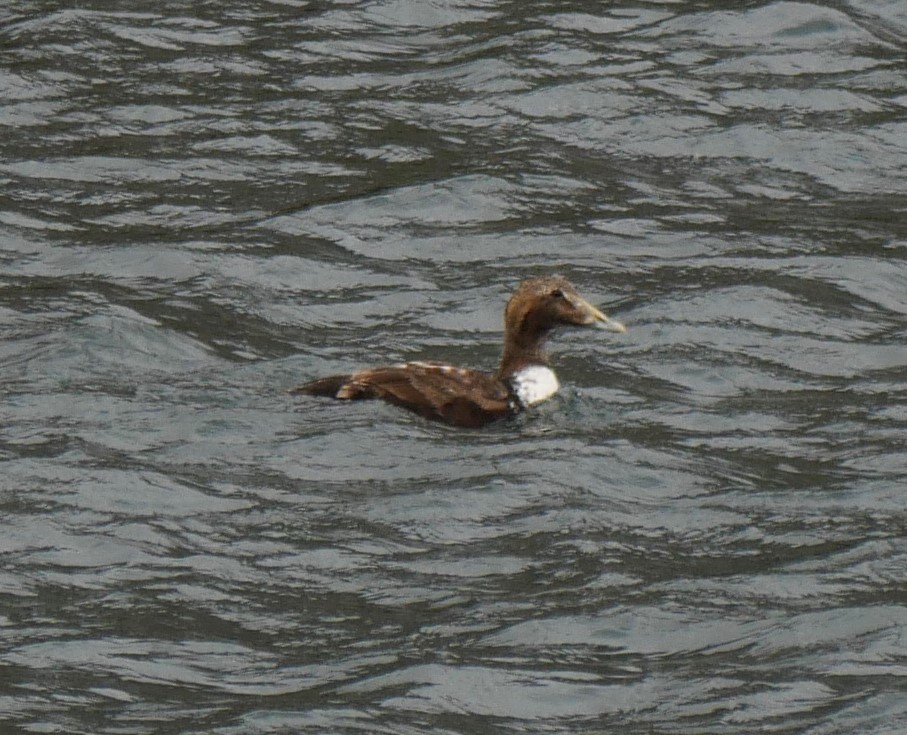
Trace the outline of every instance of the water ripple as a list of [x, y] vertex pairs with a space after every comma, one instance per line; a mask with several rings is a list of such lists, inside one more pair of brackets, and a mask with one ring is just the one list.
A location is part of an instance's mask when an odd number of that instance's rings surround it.
[[[904, 3], [855, 0], [828, 7], [806, 2], [630, 6], [507, 5], [497, 2], [201, 5], [177, 2], [144, 13], [13, 2], [2, 10], [0, 242], [0, 462], [2, 632], [0, 723], [28, 732], [375, 733], [479, 732], [892, 733], [904, 730], [905, 425], [904, 121]], [[285, 390], [304, 379], [382, 361], [445, 359], [492, 369], [500, 354], [501, 307], [520, 278], [557, 271], [630, 327], [627, 335], [556, 334], [550, 346], [563, 391], [531, 415], [478, 432], [453, 431], [383, 405], [298, 400]]]

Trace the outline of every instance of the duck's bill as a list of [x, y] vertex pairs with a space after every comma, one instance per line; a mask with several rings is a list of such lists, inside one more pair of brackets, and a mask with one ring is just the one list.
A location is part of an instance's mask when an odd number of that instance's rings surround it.
[[610, 318], [599, 312], [599, 316], [596, 325], [598, 328], [619, 333], [626, 333], [627, 329], [624, 324], [616, 320]]
[[587, 303], [584, 305], [588, 307], [588, 313], [591, 318], [589, 324], [594, 323], [598, 328], [619, 333], [626, 333], [627, 330], [624, 324], [609, 317], [599, 310]]

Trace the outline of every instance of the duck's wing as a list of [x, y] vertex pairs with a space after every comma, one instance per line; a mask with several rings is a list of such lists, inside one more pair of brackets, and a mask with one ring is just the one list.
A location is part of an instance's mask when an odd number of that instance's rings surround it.
[[293, 391], [348, 400], [377, 398], [416, 412], [424, 416], [459, 426], [478, 427], [513, 413], [517, 409], [505, 385], [490, 375], [478, 371], [431, 362], [412, 362], [368, 369], [348, 375], [331, 376], [300, 386]]

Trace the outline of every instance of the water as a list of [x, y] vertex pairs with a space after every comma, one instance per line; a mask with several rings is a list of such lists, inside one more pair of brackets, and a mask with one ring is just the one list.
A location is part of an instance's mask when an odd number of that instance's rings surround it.
[[[167, 3], [138, 11], [120, 3], [10, 2], [0, 12], [0, 334], [0, 507], [1, 511], [0, 718], [3, 733], [727, 733], [894, 734], [907, 730], [907, 585], [905, 314], [907, 310], [907, 15], [901, 2], [555, 4], [384, 2]], [[589, 299], [629, 325], [628, 335], [564, 334], [553, 345], [563, 393], [528, 416], [476, 432], [449, 429], [382, 405], [303, 401], [285, 392], [303, 379], [382, 361], [441, 358], [489, 368], [498, 360], [502, 303], [524, 276], [564, 272]]]

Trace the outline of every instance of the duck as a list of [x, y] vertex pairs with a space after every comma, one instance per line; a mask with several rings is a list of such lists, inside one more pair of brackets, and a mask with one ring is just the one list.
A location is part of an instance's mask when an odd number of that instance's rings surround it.
[[496, 421], [515, 416], [557, 394], [560, 385], [545, 350], [547, 339], [558, 327], [583, 328], [596, 326], [617, 333], [626, 333], [625, 325], [609, 317], [580, 296], [575, 286], [562, 276], [531, 277], [520, 283], [506, 304], [504, 315], [504, 345], [498, 370], [494, 373], [437, 362], [417, 361], [367, 368], [351, 373], [327, 376], [296, 386], [289, 393], [323, 397], [345, 401], [369, 399], [379, 399], [411, 411], [426, 418], [458, 427], [479, 428]]

